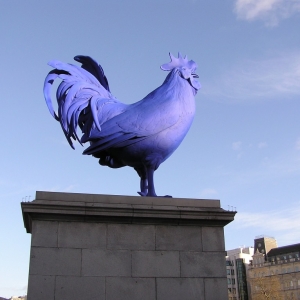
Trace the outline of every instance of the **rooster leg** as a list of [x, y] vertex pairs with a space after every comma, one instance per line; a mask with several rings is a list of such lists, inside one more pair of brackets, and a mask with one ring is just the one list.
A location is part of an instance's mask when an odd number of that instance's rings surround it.
[[138, 193], [142, 196], [146, 196], [148, 191], [148, 182], [147, 178], [142, 178], [141, 176], [140, 185], [141, 192]]
[[140, 189], [141, 191], [137, 193], [142, 196], [146, 196], [148, 191], [148, 183], [146, 169], [144, 168], [135, 168], [135, 169], [138, 174], [140, 178]]
[[[157, 197], [154, 186], [154, 171], [157, 169], [151, 168], [147, 168], [148, 185], [148, 192], [146, 196], [151, 197]], [[163, 197], [172, 198], [172, 196], [168, 195], [164, 195], [166, 196], [161, 196]]]
[[154, 171], [156, 171], [152, 168], [147, 168], [148, 185], [148, 191], [147, 196], [150, 197], [157, 197], [157, 196], [155, 192], [154, 183], [154, 178], [153, 180], [154, 175]]

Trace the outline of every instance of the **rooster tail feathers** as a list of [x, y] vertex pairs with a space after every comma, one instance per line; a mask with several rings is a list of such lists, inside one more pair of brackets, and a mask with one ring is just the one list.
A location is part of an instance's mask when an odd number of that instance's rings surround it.
[[84, 69], [74, 65], [55, 60], [51, 60], [53, 61], [48, 62], [48, 65], [58, 70], [67, 72], [67, 74], [73, 76], [69, 79], [74, 80], [80, 80], [82, 81], [91, 83], [99, 87], [103, 88], [97, 78], [92, 74]]
[[[54, 60], [49, 62], [49, 65], [56, 69], [51, 71], [45, 79], [44, 92], [46, 103], [51, 114], [60, 124], [65, 135], [71, 147], [74, 147], [71, 139], [78, 140], [80, 144], [93, 140], [95, 135], [97, 136], [101, 130], [102, 124], [126, 110], [127, 106], [116, 99], [110, 92], [108, 82], [103, 70], [99, 64], [88, 56], [76, 56], [75, 60], [81, 63], [81, 67]], [[57, 105], [58, 105], [57, 113], [54, 111], [51, 96], [51, 88], [54, 80], [58, 78], [61, 80], [56, 92]], [[78, 137], [77, 132], [78, 125], [84, 135], [80, 138]]]
[[104, 73], [103, 69], [100, 64], [96, 63], [98, 62], [88, 56], [78, 55], [74, 57], [74, 59], [82, 64], [81, 67], [82, 68], [86, 70], [96, 77], [100, 83], [106, 90], [110, 91], [108, 82], [107, 78]]
[[59, 119], [56, 113], [53, 108], [51, 96], [51, 88], [54, 81], [59, 75], [60, 74], [56, 71], [58, 70], [54, 70], [50, 71], [45, 79], [43, 91], [44, 91], [44, 95], [47, 106], [51, 115], [58, 121], [59, 121]]
[[[67, 140], [72, 148], [74, 147], [71, 139], [77, 140], [81, 143], [76, 132], [77, 127], [80, 126], [84, 133], [89, 134], [90, 129], [96, 127], [99, 131], [101, 130], [99, 116], [100, 112], [97, 110], [101, 108], [101, 104], [113, 99], [113, 102], [118, 102], [110, 93], [107, 79], [100, 65], [90, 57], [82, 56], [76, 56], [74, 59], [82, 63], [82, 67], [64, 63], [56, 60], [51, 61], [47, 63], [55, 69], [49, 72], [45, 80], [44, 87], [44, 97], [50, 113], [60, 123]], [[56, 91], [56, 96], [58, 107], [58, 113], [54, 111], [51, 95], [51, 88], [54, 81], [58, 78], [62, 80]], [[85, 115], [83, 118], [82, 111]]]

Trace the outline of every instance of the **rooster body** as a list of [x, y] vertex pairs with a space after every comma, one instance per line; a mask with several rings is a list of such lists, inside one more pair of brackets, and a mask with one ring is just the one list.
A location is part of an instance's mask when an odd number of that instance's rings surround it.
[[[128, 105], [124, 104], [115, 98], [110, 92], [108, 82], [101, 67], [92, 58], [85, 56], [78, 56], [74, 58], [82, 64], [81, 68], [53, 60], [49, 65], [56, 68], [50, 72], [46, 78], [44, 88], [44, 94], [49, 110], [53, 117], [61, 123], [62, 128], [69, 143], [73, 147], [72, 138], [82, 143], [90, 142], [90, 146], [82, 153], [97, 157], [101, 165], [117, 168], [128, 166], [133, 167], [137, 172], [140, 178], [140, 196], [156, 196], [153, 178], [154, 172], [177, 148], [187, 133], [192, 123], [195, 112], [195, 95], [200, 86], [195, 73], [196, 63], [180, 56], [176, 58], [170, 54], [171, 62], [160, 67], [164, 70], [170, 72], [162, 85], [138, 102]], [[54, 113], [50, 92], [51, 85], [58, 76], [62, 81], [57, 90], [58, 114]], [[76, 130], [79, 125], [83, 134], [79, 140]]]

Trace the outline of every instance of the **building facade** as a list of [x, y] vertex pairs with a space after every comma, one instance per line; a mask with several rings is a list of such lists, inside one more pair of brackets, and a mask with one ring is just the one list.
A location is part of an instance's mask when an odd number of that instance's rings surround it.
[[248, 266], [251, 262], [254, 251], [254, 247], [242, 247], [227, 251], [226, 262], [227, 279], [228, 287], [228, 296], [229, 300], [249, 300], [248, 294], [247, 273]]
[[[252, 300], [270, 299], [287, 300], [300, 300], [300, 244], [291, 245], [282, 247], [278, 247], [274, 238], [265, 237], [261, 237], [255, 240], [254, 245], [255, 252], [253, 256], [253, 260], [249, 267], [248, 274], [249, 290], [248, 290]], [[276, 247], [269, 248], [273, 245]]]

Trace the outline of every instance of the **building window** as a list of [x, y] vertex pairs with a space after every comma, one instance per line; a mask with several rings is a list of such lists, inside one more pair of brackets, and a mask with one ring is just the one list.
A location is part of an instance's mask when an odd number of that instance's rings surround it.
[[234, 275], [234, 270], [232, 268], [231, 273], [231, 275]]
[[233, 288], [232, 291], [233, 294], [236, 294], [236, 288]]
[[290, 281], [290, 286], [293, 287], [293, 281]]
[[227, 269], [227, 275], [230, 275], [230, 269]]
[[233, 277], [232, 282], [233, 286], [235, 283], [235, 279]]
[[226, 279], [228, 280], [228, 284], [231, 284], [231, 279], [230, 278]]

